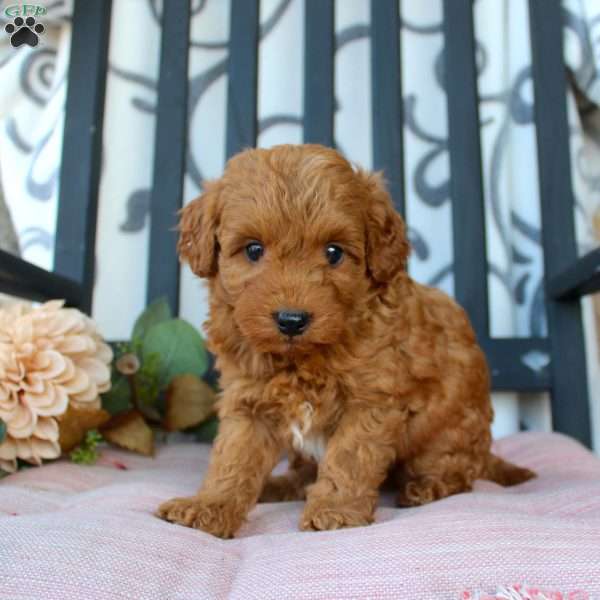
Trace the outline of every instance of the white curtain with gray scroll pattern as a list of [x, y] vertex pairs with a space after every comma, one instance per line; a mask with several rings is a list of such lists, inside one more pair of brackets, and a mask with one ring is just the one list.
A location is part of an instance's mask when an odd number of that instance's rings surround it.
[[[493, 336], [545, 335], [539, 207], [527, 4], [526, 0], [476, 0], [475, 11], [489, 271], [491, 326]], [[124, 339], [145, 302], [149, 220], [148, 202], [152, 173], [162, 3], [157, 0], [113, 0], [97, 246], [97, 274], [93, 313], [106, 337]], [[25, 258], [44, 267], [52, 268], [60, 156], [70, 36], [70, 1], [46, 1], [45, 30], [37, 47], [12, 48], [5, 32], [4, 0], [0, 21], [0, 176]], [[441, 0], [401, 0], [404, 93], [407, 217], [413, 250], [409, 268], [416, 279], [453, 293], [451, 215], [443, 54]], [[572, 161], [580, 252], [597, 245], [592, 225], [600, 204], [600, 120], [595, 106], [600, 104], [600, 3], [596, 0], [563, 0], [565, 54], [576, 93], [569, 92]], [[193, 4], [189, 73], [189, 138], [184, 199], [187, 203], [200, 192], [202, 180], [219, 176], [223, 168], [228, 44], [229, 0], [195, 0]], [[303, 0], [261, 0], [259, 87], [259, 146], [302, 142]], [[366, 167], [371, 167], [369, 0], [336, 0], [336, 94], [335, 137], [337, 146], [351, 159]], [[495, 434], [504, 435], [522, 426], [549, 429], [548, 401], [542, 396], [518, 399], [514, 394], [496, 394]], [[206, 290], [185, 268], [182, 277], [182, 315], [199, 326], [206, 317]], [[591, 399], [596, 432], [600, 427], [598, 391]], [[547, 356], [528, 356], [531, 369], [544, 366]], [[589, 366], [597, 365], [596, 347], [588, 342]], [[592, 385], [598, 378], [597, 369], [591, 368]], [[591, 325], [590, 310], [586, 305], [586, 322]]]

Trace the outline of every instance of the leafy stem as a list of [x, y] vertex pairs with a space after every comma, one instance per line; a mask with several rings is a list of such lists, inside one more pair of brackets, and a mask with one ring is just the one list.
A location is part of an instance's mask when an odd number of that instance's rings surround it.
[[135, 409], [141, 413], [147, 421], [155, 425], [160, 425], [162, 421], [159, 414], [154, 414], [154, 412], [140, 402], [136, 378], [136, 374], [126, 374], [130, 390], [130, 399]]

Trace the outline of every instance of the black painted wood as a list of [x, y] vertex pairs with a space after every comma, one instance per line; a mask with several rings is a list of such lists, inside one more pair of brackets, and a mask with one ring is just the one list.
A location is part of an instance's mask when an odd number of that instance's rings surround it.
[[397, 0], [371, 0], [371, 58], [373, 146], [373, 165], [375, 170], [383, 170], [396, 208], [404, 216], [405, 208], [403, 174], [403, 128], [401, 67], [400, 56], [400, 31], [399, 4]]
[[[529, 5], [535, 102], [535, 115], [540, 186], [545, 278], [549, 282], [577, 260], [574, 220], [574, 201], [571, 184], [568, 124], [566, 106], [566, 71], [563, 60], [561, 4], [558, 0], [530, 0]], [[551, 299], [547, 289], [546, 306], [553, 361], [551, 398], [553, 425], [556, 430], [574, 436], [587, 445], [591, 443], [585, 349], [579, 301], [558, 302]]]
[[573, 300], [582, 296], [600, 291], [600, 247], [578, 258], [574, 263], [559, 273], [553, 276], [547, 283], [546, 289], [549, 296], [555, 300]]
[[551, 348], [548, 338], [488, 338], [480, 341], [488, 362], [491, 377], [492, 389], [499, 391], [514, 391], [533, 392], [548, 391], [551, 387]]
[[304, 142], [321, 144], [334, 148], [334, 55], [335, 51], [334, 22], [334, 0], [305, 0], [304, 98]]
[[482, 180], [477, 81], [472, 0], [444, 0], [444, 24], [445, 46], [444, 65], [448, 107], [448, 119], [451, 197], [452, 201], [454, 264], [454, 286], [456, 299], [466, 310], [480, 339], [487, 337], [489, 332], [487, 275], [483, 184]]
[[155, 144], [153, 180], [150, 203], [151, 217], [149, 262], [147, 292], [148, 303], [163, 295], [167, 298], [173, 312], [177, 314], [179, 306], [179, 282], [180, 270], [176, 251], [177, 237], [177, 213], [182, 204], [183, 187], [187, 141], [188, 66], [190, 0], [169, 0], [169, 10], [163, 11], [162, 20], [161, 50]]
[[59, 274], [82, 284], [80, 308], [89, 313], [91, 309], [95, 266], [95, 249], [98, 191], [101, 165], [102, 133], [109, 36], [110, 30], [111, 0], [90, 3], [83, 0], [76, 0], [74, 6], [72, 35], [66, 104], [62, 159], [60, 173], [60, 183], [55, 250], [54, 270]]
[[80, 306], [83, 296], [83, 286], [78, 282], [53, 272], [49, 272], [7, 252], [0, 250], [0, 292], [27, 299], [41, 301], [52, 299], [65, 299], [67, 304], [75, 307]]
[[259, 0], [231, 0], [231, 8], [228, 79], [226, 146], [226, 154], [228, 158], [246, 148], [255, 146], [257, 137], [257, 94], [258, 72], [259, 10]]

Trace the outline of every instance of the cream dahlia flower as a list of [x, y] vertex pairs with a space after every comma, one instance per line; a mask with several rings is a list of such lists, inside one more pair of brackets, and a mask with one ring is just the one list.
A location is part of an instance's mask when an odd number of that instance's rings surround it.
[[100, 408], [99, 394], [110, 389], [110, 364], [113, 352], [100, 336], [92, 320], [76, 309], [63, 308], [63, 301], [51, 301], [35, 308], [23, 303], [16, 303], [0, 309], [0, 417], [6, 424], [7, 434], [0, 446], [0, 469], [11, 472], [16, 469], [17, 458], [39, 465], [43, 459], [57, 458], [60, 454], [58, 417], [65, 413], [70, 403], [77, 408]]

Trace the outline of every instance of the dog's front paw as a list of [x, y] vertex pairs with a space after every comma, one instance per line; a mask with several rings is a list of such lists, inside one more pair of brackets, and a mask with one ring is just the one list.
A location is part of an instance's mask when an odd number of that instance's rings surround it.
[[306, 505], [301, 518], [300, 524], [300, 528], [305, 531], [312, 531], [333, 530], [348, 527], [366, 526], [373, 522], [373, 517], [370, 508], [366, 505], [362, 511], [359, 507], [351, 506], [337, 505], [328, 501], [309, 501]]
[[202, 495], [192, 497], [174, 498], [161, 504], [158, 509], [156, 514], [161, 518], [168, 521], [189, 527], [196, 528], [221, 538], [231, 538], [241, 525], [244, 519], [244, 515], [240, 515], [230, 503], [223, 499], [206, 497]]

